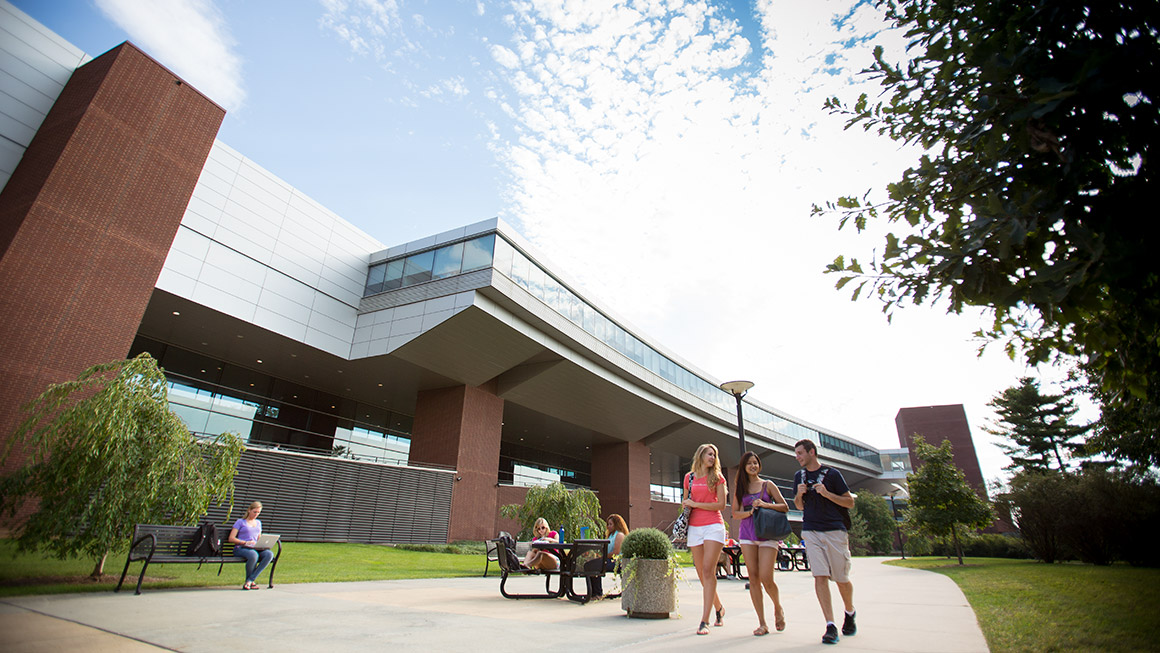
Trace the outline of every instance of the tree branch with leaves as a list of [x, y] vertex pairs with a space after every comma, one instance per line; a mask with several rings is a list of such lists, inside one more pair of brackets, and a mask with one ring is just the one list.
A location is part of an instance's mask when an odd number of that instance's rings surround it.
[[906, 304], [942, 303], [955, 314], [970, 306], [988, 309], [993, 322], [975, 334], [987, 343], [1000, 341], [1011, 358], [1022, 355], [1028, 364], [1078, 360], [1105, 404], [1129, 411], [1153, 433], [1160, 424], [1160, 257], [1155, 256], [1147, 203], [1157, 190], [1150, 155], [1160, 133], [1160, 28], [1160, 2], [1151, 0], [1099, 3], [1076, 0], [1033, 1], [881, 0], [876, 3], [909, 40], [906, 62], [890, 61], [880, 47], [865, 74], [882, 83], [883, 95], [875, 102], [864, 94], [851, 104], [834, 97], [824, 107], [856, 126], [926, 150], [918, 163], [887, 187], [885, 201], [872, 200], [872, 191], [815, 205], [814, 214], [838, 214], [840, 230], [852, 224], [860, 234], [872, 225], [888, 229], [883, 246], [869, 259], [840, 255], [825, 270], [838, 276], [837, 288], [853, 285], [852, 296], [878, 298], [888, 316]]

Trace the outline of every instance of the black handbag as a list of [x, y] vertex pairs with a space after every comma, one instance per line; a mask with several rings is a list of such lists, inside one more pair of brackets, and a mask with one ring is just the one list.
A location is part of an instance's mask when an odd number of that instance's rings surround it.
[[787, 514], [770, 508], [753, 507], [753, 516], [755, 537], [762, 540], [784, 540], [792, 531]]

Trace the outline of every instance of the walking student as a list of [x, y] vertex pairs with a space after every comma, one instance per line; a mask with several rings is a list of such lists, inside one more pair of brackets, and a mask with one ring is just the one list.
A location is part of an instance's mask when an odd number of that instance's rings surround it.
[[816, 445], [810, 439], [803, 439], [795, 444], [795, 458], [802, 468], [795, 473], [796, 492], [794, 502], [797, 509], [803, 511], [802, 537], [815, 581], [815, 592], [827, 624], [822, 640], [823, 644], [835, 644], [840, 640], [834, 619], [830, 586], [831, 580], [837, 585], [845, 610], [841, 634], [849, 637], [857, 633], [853, 595], [853, 585], [850, 580], [851, 558], [848, 541], [848, 510], [854, 506], [855, 499], [840, 472], [832, 467], [822, 466], [818, 460]]
[[720, 466], [717, 448], [711, 444], [699, 445], [693, 458], [690, 475], [686, 475], [683, 505], [691, 508], [688, 531], [687, 542], [703, 591], [703, 609], [697, 635], [706, 635], [710, 634], [709, 621], [711, 609], [716, 608], [715, 626], [723, 626], [724, 607], [717, 594], [716, 564], [725, 542], [726, 536], [724, 521], [720, 511], [726, 506], [727, 485]]
[[742, 520], [739, 529], [740, 546], [748, 571], [751, 600], [758, 618], [758, 628], [754, 630], [754, 636], [763, 636], [770, 632], [765, 619], [763, 588], [774, 604], [774, 623], [777, 631], [784, 631], [786, 624], [784, 611], [780, 601], [779, 590], [774, 580], [774, 568], [781, 541], [760, 539], [756, 536], [753, 516], [755, 508], [766, 508], [783, 512], [788, 512], [788, 504], [775, 484], [771, 481], [760, 478], [761, 466], [760, 458], [753, 451], [745, 451], [739, 464], [734, 488], [733, 517]]

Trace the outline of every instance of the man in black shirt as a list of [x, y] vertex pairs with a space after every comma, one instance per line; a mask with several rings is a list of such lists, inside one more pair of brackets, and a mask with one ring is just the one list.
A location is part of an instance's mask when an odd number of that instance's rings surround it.
[[818, 461], [816, 445], [810, 439], [803, 439], [795, 444], [795, 456], [802, 469], [795, 473], [796, 493], [794, 499], [796, 508], [803, 511], [802, 536], [815, 580], [815, 591], [828, 626], [821, 642], [834, 645], [838, 640], [838, 630], [834, 620], [829, 582], [833, 580], [837, 585], [845, 607], [845, 616], [842, 631], [843, 635], [850, 636], [856, 633], [853, 586], [849, 578], [851, 559], [848, 542], [849, 511], [854, 505], [855, 499], [840, 472], [832, 467], [824, 467]]

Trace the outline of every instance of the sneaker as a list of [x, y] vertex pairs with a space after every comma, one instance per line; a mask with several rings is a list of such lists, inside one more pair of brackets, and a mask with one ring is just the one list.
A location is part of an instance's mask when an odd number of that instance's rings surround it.
[[857, 633], [855, 618], [856, 613], [852, 614], [846, 614], [844, 620], [841, 632], [843, 636], [851, 636]]
[[826, 631], [822, 638], [822, 644], [836, 644], [839, 639], [837, 628], [835, 624], [828, 624]]

